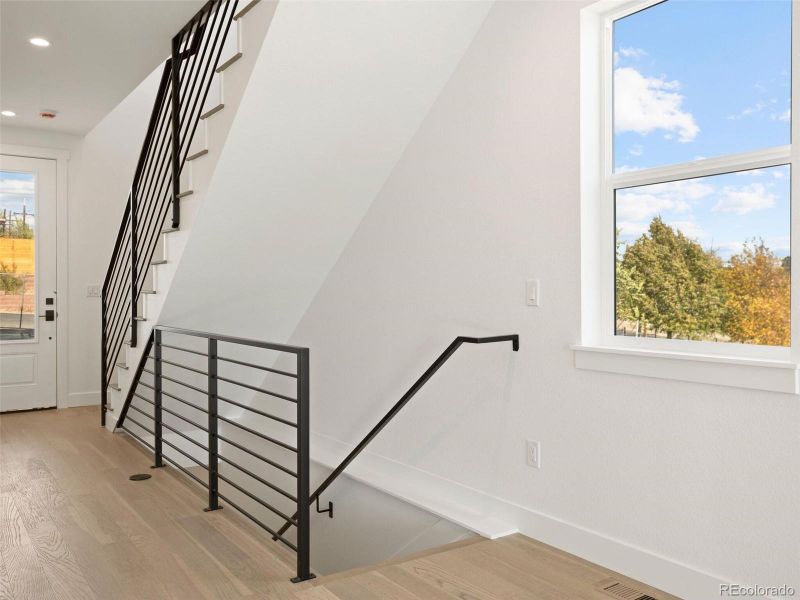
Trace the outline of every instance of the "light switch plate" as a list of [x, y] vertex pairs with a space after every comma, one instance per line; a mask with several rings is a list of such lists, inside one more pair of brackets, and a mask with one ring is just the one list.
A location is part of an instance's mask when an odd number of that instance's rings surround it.
[[540, 306], [540, 283], [538, 279], [528, 279], [526, 282], [526, 302], [528, 306]]

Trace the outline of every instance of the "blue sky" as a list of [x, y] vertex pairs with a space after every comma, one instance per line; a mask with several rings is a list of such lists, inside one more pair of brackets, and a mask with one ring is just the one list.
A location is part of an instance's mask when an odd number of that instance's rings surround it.
[[[0, 171], [0, 213], [4, 209], [10, 212], [21, 213], [24, 204], [29, 215], [35, 212], [35, 189], [34, 175], [31, 173]], [[32, 220], [27, 222], [31, 224]]]
[[[790, 138], [791, 0], [669, 0], [614, 23], [614, 86], [615, 106], [614, 165], [616, 173], [789, 144]], [[780, 256], [788, 254], [789, 220], [789, 167], [780, 167], [618, 192], [617, 202], [618, 225], [623, 242], [637, 238], [656, 213], [708, 247], [712, 244], [725, 259], [748, 239], [761, 238]]]

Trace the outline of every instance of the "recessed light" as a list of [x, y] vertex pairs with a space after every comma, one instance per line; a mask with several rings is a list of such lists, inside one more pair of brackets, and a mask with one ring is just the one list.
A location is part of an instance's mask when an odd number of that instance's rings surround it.
[[40, 47], [46, 47], [50, 46], [50, 42], [47, 40], [43, 38], [36, 37], [30, 39], [29, 42], [33, 45]]
[[0, 113], [3, 116], [9, 117], [13, 117], [16, 116], [16, 113], [12, 111], [8, 110], [2, 110]]

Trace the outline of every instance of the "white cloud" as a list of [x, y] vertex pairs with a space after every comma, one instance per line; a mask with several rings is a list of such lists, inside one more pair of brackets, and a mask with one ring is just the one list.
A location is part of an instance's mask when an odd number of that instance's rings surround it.
[[760, 183], [756, 183], [745, 186], [725, 186], [722, 191], [722, 196], [717, 202], [712, 209], [713, 212], [722, 213], [730, 213], [742, 216], [754, 211], [770, 208], [775, 205], [776, 199], [776, 195], [768, 192], [766, 187]]
[[772, 120], [785, 121], [787, 122], [790, 121], [791, 115], [791, 109], [787, 109], [781, 113], [774, 113], [770, 116]]
[[712, 194], [715, 190], [714, 186], [697, 180], [683, 180], [651, 185], [644, 188], [651, 193], [669, 197], [673, 199], [682, 199], [692, 201], [700, 200]]
[[618, 50], [620, 55], [626, 58], [640, 58], [647, 55], [647, 52], [640, 48], [630, 47], [623, 47]]
[[645, 135], [655, 130], [660, 129], [677, 134], [678, 140], [684, 143], [692, 141], [696, 137], [700, 130], [692, 114], [681, 109], [684, 97], [675, 91], [681, 86], [678, 81], [668, 81], [664, 78], [645, 77], [635, 69], [628, 67], [622, 67], [614, 70], [614, 113], [615, 131], [619, 133], [631, 131]]
[[667, 211], [680, 212], [687, 212], [690, 208], [688, 203], [652, 194], [628, 192], [619, 192], [616, 199], [616, 211], [617, 219], [623, 221], [642, 221]]
[[763, 101], [758, 101], [755, 105], [745, 108], [738, 113], [730, 115], [727, 118], [730, 120], [739, 120], [746, 117], [760, 112], [767, 108], [768, 104]]
[[620, 237], [638, 237], [644, 234], [648, 231], [648, 223], [644, 222], [628, 221], [617, 221], [616, 227], [619, 231]]
[[619, 191], [616, 198], [616, 213], [619, 221], [637, 221], [648, 220], [657, 215], [669, 212], [682, 214], [691, 212], [691, 203], [706, 197], [714, 192], [713, 186], [695, 181], [687, 180], [651, 185], [639, 188]]
[[629, 148], [628, 153], [633, 156], [641, 156], [644, 152], [644, 148], [643, 146], [639, 144], [635, 144]]
[[0, 179], [0, 194], [27, 195], [34, 195], [34, 183], [32, 179], [28, 180], [16, 179]]
[[706, 237], [706, 233], [702, 228], [702, 227], [692, 220], [680, 220], [678, 221], [669, 221], [668, 224], [674, 228], [682, 232], [687, 237], [694, 240], [700, 240]]
[[759, 177], [765, 174], [765, 170], [756, 168], [758, 169], [747, 170], [743, 171], [738, 171], [734, 174], [737, 176], [746, 176]]

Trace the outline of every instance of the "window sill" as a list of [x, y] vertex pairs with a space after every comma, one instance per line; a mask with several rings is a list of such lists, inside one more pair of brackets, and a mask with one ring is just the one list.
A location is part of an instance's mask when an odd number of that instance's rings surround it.
[[728, 356], [622, 348], [603, 346], [572, 345], [576, 368], [590, 370], [724, 386], [794, 394], [800, 393], [798, 382], [798, 364], [788, 360], [757, 359]]

